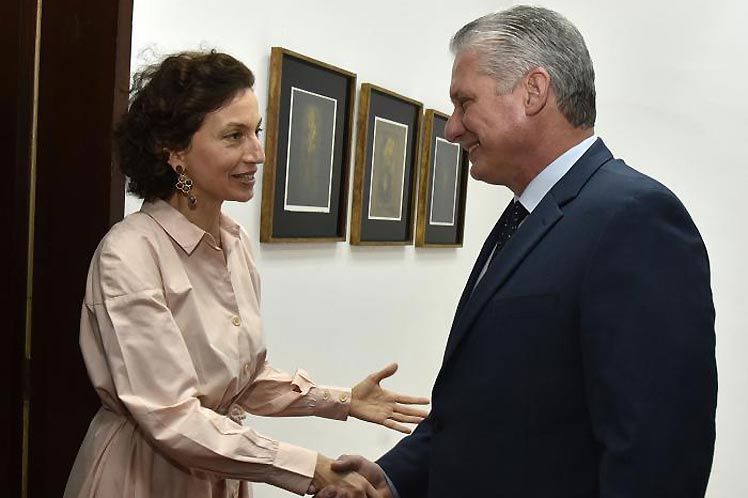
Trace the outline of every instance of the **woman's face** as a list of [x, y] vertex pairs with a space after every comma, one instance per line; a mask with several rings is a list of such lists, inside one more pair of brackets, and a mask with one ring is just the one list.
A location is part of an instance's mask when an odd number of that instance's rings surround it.
[[234, 97], [228, 104], [206, 115], [202, 124], [193, 136], [186, 150], [170, 154], [169, 163], [174, 168], [180, 165], [184, 168], [186, 175], [193, 180], [193, 192], [200, 205], [219, 204], [226, 200], [245, 202], [252, 198], [258, 165], [264, 161], [264, 153], [258, 137], [261, 121], [257, 100], [252, 90], [247, 89]]

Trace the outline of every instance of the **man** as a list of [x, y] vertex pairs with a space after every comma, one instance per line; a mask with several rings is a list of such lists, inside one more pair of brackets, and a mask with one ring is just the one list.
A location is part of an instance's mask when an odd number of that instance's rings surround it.
[[[594, 72], [583, 38], [569, 21], [548, 9], [519, 6], [472, 21], [454, 36], [451, 47], [455, 55], [450, 92], [455, 109], [446, 126], [446, 138], [460, 143], [470, 154], [474, 179], [511, 188], [519, 204], [511, 203], [487, 241], [475, 265], [457, 309], [443, 361], [433, 389], [431, 415], [412, 433], [374, 464], [359, 457], [342, 457], [336, 469], [361, 471], [383, 495], [404, 498], [518, 497], [525, 498], [632, 498], [703, 497], [712, 463], [717, 384], [714, 351], [714, 315], [707, 256], [701, 237], [681, 202], [668, 189], [618, 160], [594, 134], [595, 106]], [[330, 488], [319, 496], [336, 495]]]

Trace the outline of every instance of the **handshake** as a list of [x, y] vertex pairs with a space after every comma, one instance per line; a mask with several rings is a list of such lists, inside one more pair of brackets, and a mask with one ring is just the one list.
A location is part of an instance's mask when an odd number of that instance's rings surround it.
[[[343, 455], [335, 461], [321, 454], [318, 455], [313, 478], [307, 493], [319, 498], [392, 498], [392, 494], [384, 473], [378, 465], [360, 456]], [[428, 398], [406, 396], [381, 389], [380, 382], [397, 371], [397, 364], [393, 363], [381, 370], [370, 375], [352, 389], [350, 415], [361, 420], [378, 424], [403, 433], [410, 433], [410, 429], [405, 424], [418, 424], [429, 414], [425, 411], [406, 405], [424, 405], [429, 403]]]
[[307, 493], [312, 495], [316, 498], [389, 498], [393, 496], [384, 473], [378, 465], [360, 456], [342, 455], [334, 461], [320, 454], [318, 458], [314, 477]]

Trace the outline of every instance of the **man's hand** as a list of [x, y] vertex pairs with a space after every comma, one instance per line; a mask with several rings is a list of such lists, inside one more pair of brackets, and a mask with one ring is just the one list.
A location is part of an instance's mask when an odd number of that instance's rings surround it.
[[382, 389], [380, 385], [381, 381], [396, 373], [398, 366], [395, 362], [382, 369], [369, 375], [352, 389], [350, 415], [358, 419], [382, 425], [397, 431], [407, 434], [411, 432], [410, 428], [402, 424], [418, 424], [428, 415], [427, 411], [415, 408], [407, 405], [426, 405], [430, 403], [428, 398], [404, 395]]
[[[343, 470], [339, 471], [334, 470], [330, 467], [334, 462], [329, 458], [319, 453], [313, 479], [308, 492], [310, 494], [315, 494], [317, 491], [326, 489], [331, 490], [329, 496], [340, 498], [384, 498], [366, 479], [354, 471]], [[315, 496], [322, 496], [318, 494]]]
[[[338, 472], [354, 472], [364, 477], [382, 498], [392, 498], [392, 494], [383, 471], [377, 464], [357, 455], [342, 455], [335, 461], [331, 462], [331, 470]], [[350, 498], [356, 495], [347, 495], [347, 489], [332, 485], [324, 488], [314, 498]]]

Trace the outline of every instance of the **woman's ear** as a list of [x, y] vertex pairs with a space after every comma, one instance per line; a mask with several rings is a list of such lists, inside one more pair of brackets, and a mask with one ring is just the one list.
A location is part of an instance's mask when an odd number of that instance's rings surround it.
[[182, 166], [184, 161], [184, 154], [181, 152], [177, 152], [171, 151], [167, 149], [164, 149], [165, 154], [168, 154], [167, 161], [171, 167], [175, 171], [178, 166]]

